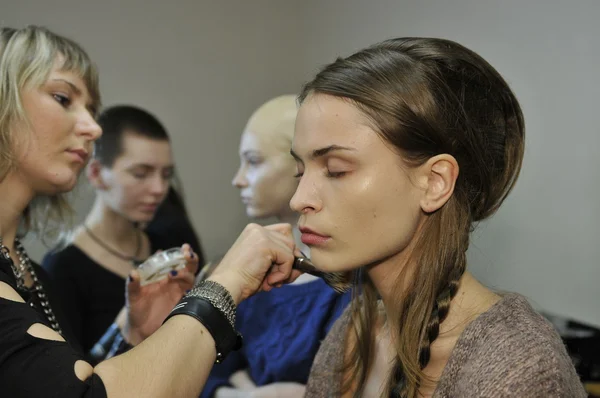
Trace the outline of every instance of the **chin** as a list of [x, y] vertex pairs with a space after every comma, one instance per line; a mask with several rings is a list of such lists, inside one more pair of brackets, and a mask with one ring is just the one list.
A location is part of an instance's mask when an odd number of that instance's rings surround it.
[[138, 223], [150, 223], [154, 218], [155, 214], [139, 213], [140, 214], [135, 214], [128, 216], [126, 217], [133, 222]]
[[37, 190], [37, 193], [49, 196], [60, 194], [67, 193], [73, 190], [76, 186], [78, 181], [76, 177], [68, 180], [56, 181], [51, 181], [44, 185], [41, 189]]
[[266, 218], [269, 216], [265, 212], [253, 207], [246, 207], [246, 213], [247, 217], [251, 218], [260, 219]]
[[326, 272], [347, 272], [352, 271], [365, 265], [365, 264], [355, 257], [348, 256], [348, 253], [340, 253], [336, 254], [319, 248], [314, 246], [310, 248], [310, 258], [314, 265], [320, 270]]

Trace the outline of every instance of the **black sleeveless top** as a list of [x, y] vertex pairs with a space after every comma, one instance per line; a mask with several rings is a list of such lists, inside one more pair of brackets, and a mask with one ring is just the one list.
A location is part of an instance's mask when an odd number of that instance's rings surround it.
[[[30, 305], [32, 301], [36, 309], [40, 307], [36, 295], [18, 290], [10, 262], [0, 255], [0, 282], [4, 282], [18, 292], [26, 303], [17, 302], [0, 297], [0, 396], [15, 398], [48, 397], [65, 398], [77, 397], [96, 398], [106, 398], [107, 394], [101, 379], [95, 374], [85, 381], [79, 380], [74, 372], [74, 365], [77, 360], [84, 360], [81, 351], [73, 347], [69, 343], [42, 339], [30, 335], [27, 331], [33, 324], [39, 323], [50, 327], [46, 317]], [[51, 288], [40, 266], [34, 265], [41, 283], [43, 283], [52, 308], [60, 322], [60, 308], [52, 305]], [[68, 325], [60, 324], [63, 329], [68, 332]]]

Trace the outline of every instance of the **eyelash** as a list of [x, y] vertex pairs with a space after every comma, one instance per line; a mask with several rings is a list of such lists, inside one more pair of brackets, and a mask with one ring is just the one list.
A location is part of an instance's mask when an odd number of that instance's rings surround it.
[[66, 96], [58, 94], [53, 94], [54, 99], [62, 106], [66, 108], [67, 107], [69, 106], [71, 102], [69, 98]]
[[[325, 174], [326, 177], [331, 178], [339, 178], [345, 175], [347, 173], [345, 172], [333, 172], [327, 171]], [[303, 173], [298, 173], [294, 175], [294, 178], [301, 178], [303, 175]]]

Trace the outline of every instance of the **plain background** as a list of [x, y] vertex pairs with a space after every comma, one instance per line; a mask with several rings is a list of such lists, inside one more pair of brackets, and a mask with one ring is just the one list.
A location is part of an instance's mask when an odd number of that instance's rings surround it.
[[[166, 125], [172, 137], [177, 167], [184, 183], [188, 208], [209, 259], [224, 253], [248, 220], [231, 181], [238, 166], [238, 141], [245, 122], [254, 109], [273, 96], [296, 92], [322, 65], [375, 42], [395, 36], [436, 36], [455, 40], [480, 53], [504, 75], [522, 103], [527, 123], [527, 145], [523, 171], [516, 188], [494, 219], [480, 225], [474, 234], [469, 255], [471, 270], [491, 287], [522, 293], [541, 309], [600, 326], [600, 226], [600, 167], [596, 161], [600, 143], [597, 120], [600, 92], [598, 69], [600, 62], [600, 1], [589, 0], [563, 1], [536, 0], [370, 1], [350, 0], [266, 1], [165, 1], [0, 0], [0, 24], [17, 27], [27, 24], [42, 24], [81, 43], [99, 65], [104, 104], [133, 103], [153, 111]], [[81, 188], [76, 203], [80, 219], [91, 205], [91, 192]], [[39, 260], [45, 250], [38, 242], [28, 242], [33, 258]]]

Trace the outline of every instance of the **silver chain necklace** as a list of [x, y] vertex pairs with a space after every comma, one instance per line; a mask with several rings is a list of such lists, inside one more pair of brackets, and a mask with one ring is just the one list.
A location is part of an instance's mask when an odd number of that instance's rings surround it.
[[[10, 250], [2, 244], [2, 240], [0, 237], [0, 253], [10, 262], [13, 273], [15, 277], [18, 289], [35, 293], [39, 300], [41, 306], [40, 310], [44, 313], [53, 330], [62, 335], [62, 331], [49, 302], [48, 298], [31, 262], [31, 261], [18, 237], [15, 240], [15, 251], [19, 258], [19, 264], [15, 265], [10, 256]], [[25, 284], [24, 277], [28, 271], [33, 281], [31, 288], [27, 288]], [[30, 300], [29, 303], [32, 308], [36, 309], [34, 301]]]

